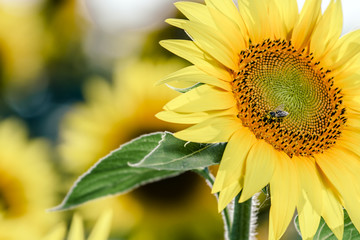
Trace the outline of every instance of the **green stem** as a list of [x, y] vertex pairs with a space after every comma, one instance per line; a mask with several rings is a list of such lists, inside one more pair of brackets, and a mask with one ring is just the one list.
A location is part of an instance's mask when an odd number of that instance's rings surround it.
[[252, 198], [251, 198], [246, 201], [242, 203], [239, 203], [240, 194], [238, 194], [234, 200], [234, 204], [233, 221], [230, 234], [230, 240], [249, 240], [250, 238], [251, 215], [252, 207]]
[[[231, 222], [230, 217], [229, 210], [230, 209], [226, 208], [222, 211], [223, 222], [224, 220], [225, 235], [225, 239], [230, 239], [232, 240], [230, 236]], [[212, 187], [214, 183], [215, 177], [210, 173], [208, 168], [206, 168], [199, 170], [200, 169], [194, 170], [192, 170], [201, 176], [205, 178], [209, 186], [212, 188]], [[219, 197], [219, 193], [217, 193], [215, 194], [217, 198]]]

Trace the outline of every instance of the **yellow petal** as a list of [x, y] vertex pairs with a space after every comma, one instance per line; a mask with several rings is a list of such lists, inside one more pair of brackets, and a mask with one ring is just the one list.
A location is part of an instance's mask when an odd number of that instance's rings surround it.
[[73, 217], [71, 225], [68, 236], [68, 240], [84, 240], [84, 231], [82, 219], [76, 212]]
[[269, 183], [273, 175], [278, 156], [277, 156], [276, 151], [272, 146], [263, 140], [258, 140], [253, 146], [250, 150], [246, 160], [246, 167], [245, 172], [244, 185], [242, 193], [241, 192], [240, 202], [244, 202]]
[[217, 192], [227, 187], [235, 182], [239, 182], [242, 183], [241, 178], [243, 178], [244, 172], [244, 168], [245, 160], [251, 148], [256, 142], [256, 138], [252, 132], [247, 128], [243, 128], [233, 134], [227, 145], [219, 167], [218, 174], [225, 174], [225, 177], [222, 181], [221, 185], [215, 180], [212, 192]]
[[341, 240], [343, 239], [344, 223], [344, 214], [342, 206], [330, 187], [324, 182], [324, 186], [322, 189], [322, 197], [323, 209], [322, 214], [321, 214], [324, 219], [326, 223], [338, 239]]
[[315, 28], [310, 41], [310, 51], [314, 53], [315, 57], [320, 60], [327, 52], [331, 48], [332, 48], [336, 41], [340, 37], [342, 30], [342, 26], [343, 20], [341, 2], [340, 0], [335, 1], [331, 1], [323, 16], [321, 16], [318, 23]]
[[107, 210], [101, 215], [93, 229], [88, 238], [88, 240], [104, 240], [108, 239], [109, 232], [110, 232], [112, 216], [112, 212], [111, 210]]
[[273, 36], [271, 32], [271, 27], [268, 21], [269, 18], [268, 13], [268, 8], [269, 0], [239, 0], [238, 2], [239, 6], [239, 10], [242, 16], [247, 27], [249, 33], [249, 37], [253, 44], [260, 43], [265, 39]]
[[248, 40], [248, 32], [245, 24], [242, 17], [239, 12], [237, 8], [232, 0], [206, 0], [206, 5], [214, 8], [221, 12], [224, 16], [226, 16], [232, 20], [238, 27], [241, 33], [242, 37], [245, 41], [246, 46], [247, 46]]
[[214, 27], [216, 25], [215, 24], [211, 16], [208, 11], [207, 7], [203, 4], [192, 2], [187, 2], [183, 1], [185, 2], [177, 2], [174, 4], [179, 10], [181, 12], [191, 21], [200, 22]]
[[311, 36], [319, 17], [321, 13], [321, 0], [306, 0], [304, 5], [300, 13], [300, 15], [294, 27], [293, 33], [292, 36], [292, 41], [295, 46], [299, 49], [301, 49], [307, 47]]
[[[352, 68], [351, 65], [354, 65], [360, 53], [360, 29], [349, 33], [341, 37], [336, 43], [332, 51], [323, 59], [323, 63], [330, 67], [331, 67], [333, 73], [337, 75], [341, 74], [343, 71], [352, 73], [353, 71], [348, 68]], [[358, 70], [358, 68], [355, 69]]]
[[298, 157], [294, 156], [293, 159], [296, 164], [298, 170], [299, 184], [300, 189], [305, 192], [306, 196], [310, 202], [310, 203], [319, 216], [322, 212], [322, 196], [321, 191], [322, 185], [320, 175], [317, 170], [315, 162], [312, 158], [304, 157]]
[[291, 33], [297, 20], [299, 14], [298, 13], [298, 8], [297, 1], [295, 0], [285, 0], [287, 1], [280, 0], [276, 0], [274, 1], [277, 6], [279, 10], [280, 15], [282, 19], [283, 25], [284, 23], [286, 34]]
[[[247, 47], [246, 41], [239, 28], [234, 22], [225, 15], [214, 8], [210, 6], [209, 5], [208, 9], [217, 26], [218, 31], [220, 31], [225, 37], [231, 47], [232, 47], [233, 51], [239, 53], [239, 52]], [[235, 60], [238, 61], [238, 58]]]
[[359, 176], [360, 168], [360, 163], [359, 165], [360, 160], [360, 156], [355, 153], [348, 148], [341, 146], [339, 146], [338, 151], [333, 151], [333, 155], [337, 157], [342, 160], [342, 164], [347, 168], [348, 172], [348, 174], [356, 180], [356, 182], [353, 186], [354, 189], [358, 191], [359, 197], [360, 195], [360, 174]]
[[[302, 237], [305, 240], [312, 240], [318, 228], [320, 220], [320, 215], [315, 210], [309, 200], [304, 190], [300, 192], [299, 199], [298, 208], [299, 224], [300, 228]], [[321, 192], [319, 194], [321, 197]]]
[[170, 19], [166, 19], [165, 22], [169, 24], [178, 28], [182, 29], [184, 28], [184, 24], [188, 21], [187, 20], [181, 19], [168, 18]]
[[279, 5], [276, 4], [276, 1], [269, 1], [268, 6], [269, 10], [268, 11], [268, 23], [271, 29], [271, 36], [268, 36], [275, 39], [287, 39], [288, 32], [287, 32], [285, 23], [284, 22], [281, 15], [280, 10], [282, 7], [281, 5], [279, 10]]
[[194, 84], [200, 82], [200, 83], [204, 83], [221, 88], [228, 91], [231, 91], [231, 87], [230, 83], [216, 78], [207, 74], [200, 70], [195, 66], [191, 66], [184, 68], [177, 71], [167, 76], [163, 79], [158, 82], [157, 84], [169, 83], [170, 82], [177, 81], [193, 83]]
[[156, 114], [155, 116], [160, 119], [164, 121], [182, 124], [196, 124], [206, 120], [210, 118], [227, 115], [236, 115], [237, 113], [237, 109], [238, 108], [234, 107], [226, 110], [211, 111], [203, 112], [185, 113], [181, 113], [170, 111], [163, 111]]
[[232, 134], [237, 130], [242, 127], [240, 120], [234, 116], [220, 116], [222, 117], [217, 117], [206, 120], [205, 121], [178, 132], [173, 135], [180, 139], [187, 141], [197, 142], [204, 143], [208, 143], [227, 142]]
[[234, 182], [234, 183], [224, 189], [220, 192], [218, 203], [218, 211], [221, 212], [230, 202], [230, 201], [234, 199], [236, 195], [240, 192], [241, 188], [241, 184], [238, 182]]
[[271, 204], [269, 220], [269, 239], [278, 239], [282, 236], [286, 229], [293, 216], [298, 199], [299, 188], [297, 179], [298, 177], [294, 162], [283, 152], [279, 152], [275, 170], [272, 178], [270, 182]]
[[330, 149], [325, 152], [321, 154], [316, 155], [316, 162], [332, 184], [340, 194], [344, 202], [344, 205], [347, 210], [352, 221], [355, 227], [360, 231], [360, 210], [359, 205], [360, 199], [359, 192], [359, 182], [355, 180], [353, 175], [345, 165], [343, 162], [344, 159], [336, 156], [336, 151]]
[[219, 110], [228, 109], [236, 105], [236, 100], [231, 92], [223, 91], [218, 88], [207, 85], [202, 85], [183, 94], [175, 98], [169, 102], [164, 106], [164, 109], [172, 111], [182, 112], [187, 113], [193, 112], [204, 111]]
[[340, 74], [340, 75], [336, 77], [336, 82], [337, 86], [341, 88], [344, 95], [351, 95], [352, 97], [357, 96], [359, 96], [360, 82], [360, 74], [351, 74], [347, 76], [345, 76], [342, 74]]
[[197, 22], [189, 22], [184, 23], [184, 29], [191, 37], [194, 41], [194, 43], [198, 45], [202, 50], [206, 52], [210, 55], [215, 59], [225, 66], [231, 69], [237, 69], [238, 58], [237, 56], [239, 54], [233, 51], [233, 50], [223, 38], [223, 36], [215, 29], [205, 25], [205, 24]]
[[185, 40], [164, 40], [160, 42], [160, 45], [177, 55], [187, 60], [195, 65], [200, 69], [208, 74], [220, 79], [226, 80], [231, 79], [230, 73], [222, 66], [218, 63], [209, 55], [200, 50], [193, 41]]
[[[359, 156], [360, 156], [360, 151], [358, 143], [360, 142], [360, 136], [352, 131], [344, 131], [341, 139], [339, 139], [337, 143], [344, 148], [354, 153]], [[348, 134], [345, 133], [349, 132], [348, 133]]]

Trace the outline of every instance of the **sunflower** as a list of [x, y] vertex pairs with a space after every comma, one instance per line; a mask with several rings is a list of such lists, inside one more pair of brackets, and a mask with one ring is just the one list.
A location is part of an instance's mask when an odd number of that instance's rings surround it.
[[9, 119], [0, 121], [0, 143], [1, 147], [0, 156], [0, 239], [13, 240], [25, 239], [36, 240], [40, 238], [59, 219], [59, 215], [55, 213], [46, 213], [46, 209], [55, 205], [57, 200], [55, 190], [57, 182], [55, 173], [51, 167], [49, 160], [49, 148], [48, 144], [42, 140], [28, 140], [25, 128], [22, 123], [14, 119]]
[[169, 92], [165, 86], [157, 91], [153, 91], [156, 80], [184, 66], [180, 61], [174, 60], [165, 62], [154, 63], [136, 60], [130, 60], [127, 64], [119, 63], [116, 67], [114, 73], [114, 80], [111, 84], [105, 80], [98, 77], [91, 78], [84, 88], [84, 92], [85, 102], [77, 105], [71, 108], [64, 118], [61, 128], [60, 135], [62, 142], [59, 147], [59, 151], [62, 158], [64, 167], [70, 172], [77, 175], [84, 172], [98, 160], [106, 155], [111, 151], [117, 148], [123, 143], [142, 133], [147, 133], [152, 130], [160, 130], [164, 128], [170, 128], [171, 125], [158, 120], [154, 115], [159, 107], [178, 94]]
[[0, 62], [2, 70], [1, 74], [5, 81], [3, 84], [17, 87], [31, 86], [29, 85], [35, 82], [39, 82], [39, 78], [38, 76], [41, 72], [44, 63], [41, 54], [44, 42], [44, 28], [38, 4], [28, 4], [9, 2], [4, 2], [0, 3], [0, 13], [1, 17], [0, 26]]
[[174, 80], [200, 82], [204, 84], [168, 102], [157, 117], [165, 121], [193, 125], [175, 134], [178, 138], [188, 141], [207, 143], [228, 142], [220, 164], [212, 191], [220, 193], [218, 207], [220, 211], [241, 191], [240, 202], [244, 202], [266, 185], [270, 184], [271, 202], [269, 221], [269, 239], [279, 239], [287, 228], [296, 208], [298, 212], [301, 232], [304, 239], [310, 239], [315, 233], [322, 216], [338, 239], [342, 239], [344, 222], [343, 207], [347, 210], [356, 228], [360, 231], [360, 209], [358, 204], [360, 200], [360, 152], [357, 145], [360, 141], [360, 104], [355, 98], [360, 92], [360, 31], [355, 31], [340, 37], [342, 30], [342, 9], [340, 0], [331, 1], [325, 11], [321, 13], [321, 0], [307, 0], [299, 13], [296, 0], [238, 0], [238, 9], [231, 0], [206, 0], [205, 5], [191, 2], [179, 2], [174, 5], [189, 19], [167, 19], [168, 23], [185, 30], [192, 40], [166, 40], [161, 42], [161, 46], [194, 64], [170, 75], [160, 82], [166, 83]]
[[[108, 239], [110, 229], [110, 225], [112, 217], [112, 211], [104, 211], [100, 217], [97, 221], [87, 240], [104, 240]], [[75, 213], [72, 220], [68, 235], [68, 239], [75, 240], [84, 240], [84, 233], [83, 220], [80, 214]], [[64, 240], [66, 233], [66, 227], [64, 222], [57, 225], [52, 231], [42, 238], [42, 240]]]

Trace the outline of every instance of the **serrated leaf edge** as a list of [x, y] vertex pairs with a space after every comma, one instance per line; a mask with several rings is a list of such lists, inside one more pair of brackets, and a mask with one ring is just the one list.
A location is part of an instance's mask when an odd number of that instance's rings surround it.
[[[151, 152], [155, 151], [153, 150], [157, 148], [158, 148], [160, 143], [164, 140], [166, 133], [171, 133], [167, 131], [163, 132], [155, 132], [147, 134], [142, 135], [127, 142], [123, 144], [118, 148], [117, 149], [112, 151], [108, 154], [100, 159], [76, 180], [66, 195], [63, 200], [59, 205], [52, 208], [45, 210], [48, 212], [58, 211], [62, 211], [72, 209], [82, 204], [106, 197], [111, 196], [115, 196], [127, 193], [138, 187], [142, 186], [149, 183], [155, 182], [163, 178], [161, 177], [142, 182], [130, 188], [125, 191], [119, 192], [115, 194], [108, 194], [101, 197], [85, 201], [84, 202], [67, 207], [64, 207], [67, 201], [70, 197], [72, 193], [77, 186], [80, 181], [84, 178], [95, 168], [105, 159], [110, 156], [115, 152], [120, 150], [124, 147], [140, 139], [141, 138], [148, 136], [155, 135], [161, 133], [161, 139], [158, 143], [158, 144]], [[173, 177], [178, 175], [182, 173], [184, 171], [180, 171], [176, 172], [175, 170], [174, 174], [169, 175], [168, 177]]]

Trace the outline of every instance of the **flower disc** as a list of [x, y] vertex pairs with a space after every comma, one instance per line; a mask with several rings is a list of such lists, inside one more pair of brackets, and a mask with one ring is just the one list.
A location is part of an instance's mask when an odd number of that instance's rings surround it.
[[241, 120], [243, 125], [250, 128], [257, 138], [264, 139], [276, 149], [284, 151], [291, 157], [295, 155], [309, 156], [315, 153], [322, 152], [333, 145], [341, 133], [341, 127], [346, 123], [345, 109], [342, 103], [341, 89], [333, 87], [334, 82], [333, 78], [327, 76], [330, 71], [319, 67], [319, 62], [313, 63], [311, 54], [304, 54], [305, 50], [299, 51], [294, 48], [290, 42], [277, 40], [273, 41], [267, 40], [260, 44], [250, 45], [249, 49], [241, 52], [239, 71], [232, 83], [233, 92], [236, 99], [239, 112], [238, 116]]

